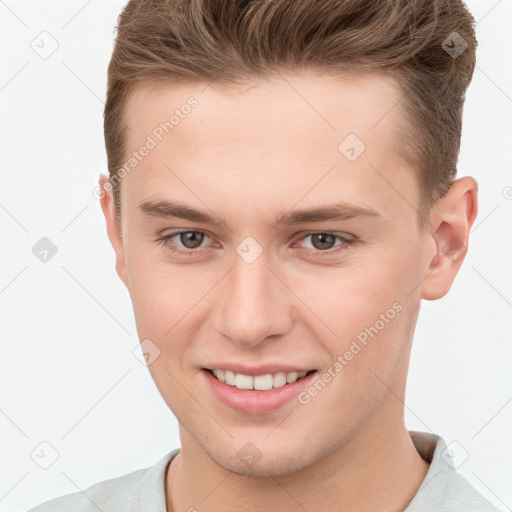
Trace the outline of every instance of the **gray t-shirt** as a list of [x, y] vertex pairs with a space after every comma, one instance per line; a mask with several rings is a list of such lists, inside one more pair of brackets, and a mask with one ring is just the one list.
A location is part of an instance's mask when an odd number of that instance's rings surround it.
[[[168, 453], [153, 466], [95, 484], [83, 491], [63, 496], [46, 502], [29, 510], [28, 512], [103, 512], [167, 512], [165, 496], [165, 475], [168, 464], [180, 450], [177, 448]], [[420, 487], [404, 512], [500, 512], [484, 498], [447, 462], [445, 441], [439, 436], [423, 432], [409, 431], [411, 438], [418, 452], [431, 465]]]

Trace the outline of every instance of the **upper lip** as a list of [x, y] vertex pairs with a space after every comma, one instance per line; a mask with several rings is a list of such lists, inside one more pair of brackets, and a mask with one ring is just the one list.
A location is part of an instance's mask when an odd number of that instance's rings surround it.
[[215, 369], [230, 370], [234, 372], [250, 376], [255, 376], [267, 374], [274, 374], [279, 372], [283, 372], [287, 373], [292, 372], [298, 372], [315, 370], [313, 368], [296, 365], [282, 364], [270, 364], [250, 366], [234, 363], [212, 363], [204, 368], [211, 370]]

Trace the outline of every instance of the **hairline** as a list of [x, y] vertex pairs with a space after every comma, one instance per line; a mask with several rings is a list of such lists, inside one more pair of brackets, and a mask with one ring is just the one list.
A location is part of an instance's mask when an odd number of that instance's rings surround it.
[[[408, 141], [416, 135], [415, 124], [408, 98], [407, 90], [404, 86], [405, 81], [400, 70], [382, 66], [376, 68], [360, 67], [349, 64], [338, 68], [311, 66], [304, 68], [280, 68], [259, 73], [252, 73], [238, 74], [231, 77], [223, 77], [207, 83], [207, 88], [215, 82], [222, 88], [228, 89], [234, 86], [244, 86], [275, 78], [283, 80], [281, 70], [289, 76], [300, 76], [305, 72], [314, 71], [313, 75], [325, 77], [330, 77], [334, 80], [344, 77], [349, 79], [363, 76], [373, 75], [382, 76], [390, 79], [397, 86], [398, 92], [402, 95], [400, 99], [385, 115], [396, 109], [399, 113], [394, 124], [393, 137], [394, 141], [403, 140]], [[128, 83], [120, 105], [120, 115], [123, 126], [120, 134], [123, 140], [123, 155], [127, 154], [128, 132], [130, 128], [126, 120], [126, 109], [136, 93], [142, 90], [153, 91], [176, 84], [191, 84], [206, 83], [206, 78], [199, 76], [189, 77], [175, 76], [166, 77], [142, 79]], [[442, 195], [438, 197], [429, 197], [421, 178], [421, 169], [419, 163], [420, 155], [414, 155], [412, 151], [406, 149], [401, 152], [394, 142], [392, 149], [408, 166], [414, 173], [419, 192], [419, 203], [415, 209], [419, 228], [423, 231], [429, 226], [429, 213]], [[121, 193], [120, 184], [123, 179], [118, 179], [118, 187], [113, 187], [113, 192], [115, 196], [116, 216], [119, 226], [121, 218]], [[244, 92], [244, 88], [234, 93]], [[112, 175], [108, 177], [112, 182]]]

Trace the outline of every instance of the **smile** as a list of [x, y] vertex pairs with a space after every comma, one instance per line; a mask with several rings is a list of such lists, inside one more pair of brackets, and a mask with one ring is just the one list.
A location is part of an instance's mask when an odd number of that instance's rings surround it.
[[282, 387], [288, 384], [292, 384], [315, 370], [296, 372], [286, 372], [282, 371], [273, 374], [269, 373], [261, 375], [252, 376], [234, 372], [230, 370], [216, 369], [207, 369], [219, 381], [233, 387], [244, 390], [251, 390], [264, 391], [276, 388]]

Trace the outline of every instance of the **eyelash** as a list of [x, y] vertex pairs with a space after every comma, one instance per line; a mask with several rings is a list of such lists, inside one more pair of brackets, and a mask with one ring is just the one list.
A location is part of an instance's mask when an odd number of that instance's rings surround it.
[[[324, 257], [339, 253], [344, 250], [348, 249], [350, 245], [355, 243], [355, 239], [346, 238], [335, 232], [323, 231], [314, 231], [303, 234], [299, 241], [309, 236], [316, 234], [325, 234], [334, 236], [343, 242], [337, 249], [331, 249], [323, 251], [319, 250], [312, 250], [314, 251], [312, 255], [315, 257]], [[204, 231], [198, 230], [184, 230], [180, 231], [176, 231], [160, 237], [156, 240], [162, 245], [166, 245], [169, 250], [180, 255], [187, 256], [194, 256], [203, 252], [203, 249], [191, 249], [184, 251], [172, 246], [168, 242], [174, 237], [183, 233], [197, 233], [209, 236]]]

